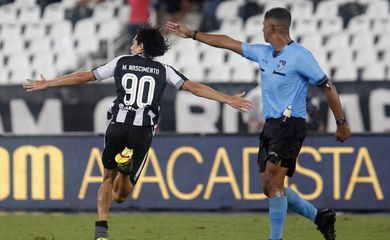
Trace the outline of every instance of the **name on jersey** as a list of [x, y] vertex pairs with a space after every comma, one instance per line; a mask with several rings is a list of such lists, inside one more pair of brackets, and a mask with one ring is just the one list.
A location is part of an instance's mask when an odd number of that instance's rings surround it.
[[152, 73], [155, 74], [159, 74], [159, 69], [155, 68], [141, 66], [135, 65], [129, 65], [123, 64], [122, 66], [122, 70], [128, 70], [142, 72]]

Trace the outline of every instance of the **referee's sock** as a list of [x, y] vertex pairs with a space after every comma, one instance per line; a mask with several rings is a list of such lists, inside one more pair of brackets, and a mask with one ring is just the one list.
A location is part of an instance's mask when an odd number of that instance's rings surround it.
[[285, 188], [285, 193], [287, 197], [288, 205], [288, 209], [289, 209], [313, 221], [314, 223], [317, 213], [317, 209], [310, 203], [299, 196], [296, 192], [289, 188]]
[[282, 196], [280, 197], [275, 197], [269, 198], [269, 211], [271, 228], [270, 235], [270, 239], [272, 240], [277, 239], [281, 239], [282, 238], [284, 223], [287, 212], [287, 198], [286, 196]]

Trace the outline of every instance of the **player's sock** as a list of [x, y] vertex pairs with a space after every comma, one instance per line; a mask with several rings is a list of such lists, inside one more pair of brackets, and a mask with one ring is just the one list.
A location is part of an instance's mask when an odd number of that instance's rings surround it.
[[288, 205], [288, 209], [289, 209], [313, 221], [314, 223], [317, 213], [317, 209], [310, 203], [299, 196], [296, 192], [289, 188], [285, 188], [285, 193], [287, 197]]
[[95, 224], [95, 239], [108, 239], [108, 226], [107, 221], [96, 221]]
[[270, 240], [278, 239], [282, 238], [284, 222], [287, 212], [287, 198], [286, 196], [283, 196], [279, 197], [273, 197], [269, 199], [269, 207], [270, 221], [271, 227], [270, 236]]

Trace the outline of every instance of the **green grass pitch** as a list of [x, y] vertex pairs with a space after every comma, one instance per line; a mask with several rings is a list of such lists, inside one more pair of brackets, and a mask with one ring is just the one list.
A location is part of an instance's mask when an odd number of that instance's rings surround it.
[[[267, 213], [155, 213], [151, 213], [112, 213], [109, 221], [110, 231], [110, 240], [231, 240], [267, 240], [269, 226]], [[68, 214], [0, 214], [0, 240], [93, 240], [95, 214], [76, 213]], [[346, 240], [390, 240], [390, 215], [360, 215], [339, 214], [336, 223], [337, 239]], [[283, 240], [319, 240], [323, 239], [312, 222], [293, 214], [287, 216]]]

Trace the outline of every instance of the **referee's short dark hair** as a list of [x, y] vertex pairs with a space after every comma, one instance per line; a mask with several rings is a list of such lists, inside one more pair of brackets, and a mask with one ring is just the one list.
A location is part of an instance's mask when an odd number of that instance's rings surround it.
[[265, 19], [270, 18], [280, 21], [288, 25], [289, 27], [291, 24], [291, 13], [286, 8], [276, 7], [278, 8], [273, 8], [269, 10], [266, 12], [264, 17]]
[[135, 39], [139, 42], [143, 43], [144, 50], [144, 54], [149, 57], [153, 58], [155, 57], [164, 55], [167, 50], [169, 49], [169, 45], [165, 37], [164, 37], [162, 29], [157, 26], [145, 25], [139, 28]]

